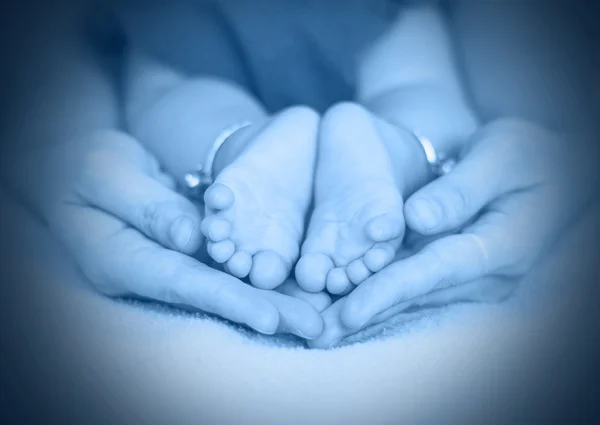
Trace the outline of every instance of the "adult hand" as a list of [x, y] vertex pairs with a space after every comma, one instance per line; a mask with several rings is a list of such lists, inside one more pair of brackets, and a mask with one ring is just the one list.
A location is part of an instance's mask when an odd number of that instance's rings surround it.
[[410, 229], [424, 235], [437, 235], [451, 231], [450, 235], [436, 238], [416, 253], [392, 264], [360, 285], [338, 305], [342, 328], [355, 331], [375, 322], [377, 316], [393, 307], [396, 312], [423, 296], [434, 297], [460, 294], [463, 300], [480, 297], [480, 292], [469, 293], [468, 288], [481, 288], [483, 283], [489, 288], [515, 280], [527, 273], [543, 252], [552, 246], [557, 236], [590, 199], [597, 181], [596, 154], [590, 145], [566, 139], [527, 122], [509, 119], [495, 122], [478, 131], [471, 139], [462, 155], [462, 159], [453, 171], [419, 190], [408, 199], [405, 208], [405, 218]]
[[161, 172], [157, 163], [133, 138], [116, 131], [103, 131], [40, 155], [37, 172], [46, 184], [38, 195], [39, 209], [51, 228], [67, 247], [84, 273], [99, 291], [110, 296], [136, 296], [196, 308], [248, 326], [262, 333], [289, 332], [308, 338], [317, 337], [322, 331], [322, 320], [317, 311], [307, 302], [275, 292], [256, 289], [229, 275], [208, 267], [191, 257], [201, 245], [200, 214], [192, 203], [174, 191], [172, 180]]

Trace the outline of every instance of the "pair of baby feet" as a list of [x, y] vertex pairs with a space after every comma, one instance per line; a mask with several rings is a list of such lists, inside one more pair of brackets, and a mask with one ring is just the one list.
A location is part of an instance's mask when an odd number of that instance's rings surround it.
[[259, 288], [272, 289], [283, 283], [295, 267], [295, 277], [302, 290], [315, 293], [325, 290], [333, 294], [343, 295], [391, 262], [404, 234], [403, 205], [402, 197], [394, 178], [388, 153], [380, 138], [369, 112], [357, 105], [348, 103], [333, 107], [321, 118], [309, 108], [294, 107], [280, 113], [255, 134], [237, 157], [217, 175], [214, 183], [205, 193], [206, 215], [201, 228], [208, 241], [208, 253], [217, 262], [223, 264], [226, 271], [239, 278], [249, 278], [250, 283]]

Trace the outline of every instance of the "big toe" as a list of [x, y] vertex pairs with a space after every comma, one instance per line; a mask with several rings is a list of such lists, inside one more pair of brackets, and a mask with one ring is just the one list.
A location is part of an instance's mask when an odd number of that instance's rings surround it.
[[404, 232], [405, 226], [402, 216], [390, 213], [389, 213], [378, 216], [372, 219], [366, 224], [365, 229], [366, 236], [374, 242], [383, 242], [402, 237]]
[[234, 194], [232, 190], [227, 186], [221, 183], [214, 183], [207, 189], [204, 195], [204, 199], [206, 207], [210, 209], [219, 210], [225, 209], [229, 207], [233, 204], [234, 200]]
[[274, 289], [285, 281], [289, 274], [289, 269], [282, 257], [273, 251], [265, 250], [254, 255], [250, 272], [250, 282], [256, 287], [262, 289]]
[[296, 266], [295, 273], [296, 279], [301, 288], [308, 292], [320, 292], [325, 289], [326, 281], [328, 272], [335, 266], [331, 258], [324, 254], [316, 253], [310, 253], [302, 256]]

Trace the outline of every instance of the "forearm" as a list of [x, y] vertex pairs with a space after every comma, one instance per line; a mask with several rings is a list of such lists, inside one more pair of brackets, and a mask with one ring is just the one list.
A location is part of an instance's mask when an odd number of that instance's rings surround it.
[[140, 55], [133, 64], [127, 111], [127, 120], [130, 131], [152, 152], [157, 156], [166, 170], [178, 178], [203, 163], [213, 143], [224, 128], [241, 121], [259, 122], [265, 119], [267, 115], [260, 103], [240, 87], [228, 82], [212, 78], [186, 76]]
[[455, 151], [462, 142], [467, 139], [477, 126], [477, 120], [466, 99], [455, 64], [453, 48], [448, 31], [439, 11], [432, 6], [408, 9], [400, 15], [392, 27], [372, 48], [365, 57], [359, 71], [359, 81], [357, 93], [357, 100], [379, 116], [406, 129], [428, 137], [440, 152]]

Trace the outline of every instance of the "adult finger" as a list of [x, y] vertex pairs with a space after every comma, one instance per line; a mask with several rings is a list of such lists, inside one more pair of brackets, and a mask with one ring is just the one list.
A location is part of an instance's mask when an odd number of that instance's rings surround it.
[[[377, 325], [401, 314], [403, 322], [417, 320], [425, 314], [421, 311], [412, 311], [414, 307], [427, 308], [439, 307], [460, 302], [500, 302], [513, 292], [516, 283], [511, 279], [489, 277], [470, 282], [466, 284], [433, 292], [412, 300], [400, 303], [377, 315], [364, 325], [364, 328]], [[324, 329], [321, 335], [307, 344], [312, 348], [329, 348], [335, 345], [341, 340], [357, 333], [359, 330], [345, 327], [341, 319], [341, 311], [345, 299], [340, 299], [331, 307], [323, 312]], [[395, 321], [394, 326], [398, 326], [399, 322]]]
[[[324, 327], [323, 331], [319, 337], [307, 342], [308, 346], [315, 349], [329, 349], [334, 347], [342, 340], [356, 334], [367, 327], [378, 324], [394, 316], [401, 314], [403, 323], [413, 321], [423, 316], [423, 312], [412, 312], [402, 313], [406, 308], [399, 310], [395, 308], [393, 312], [390, 310], [389, 316], [382, 318], [377, 317], [373, 319], [361, 329], [354, 329], [346, 327], [342, 320], [341, 316], [346, 298], [345, 297], [338, 300], [330, 307], [322, 313], [324, 323]], [[394, 326], [400, 326], [397, 321]]]
[[416, 192], [407, 200], [404, 211], [407, 224], [411, 229], [426, 235], [447, 231], [462, 226], [492, 201], [509, 192], [524, 188], [533, 183], [530, 174], [532, 167], [527, 167], [525, 159], [521, 153], [520, 141], [508, 136], [506, 140], [496, 135], [488, 137], [486, 131], [475, 137], [474, 146], [452, 171], [427, 185]]
[[459, 285], [492, 274], [506, 271], [508, 265], [514, 263], [517, 253], [511, 230], [517, 230], [519, 221], [512, 221], [506, 213], [490, 213], [464, 232], [436, 240], [415, 254], [394, 263], [365, 281], [349, 295], [342, 311], [342, 320], [347, 327], [354, 329], [361, 328], [375, 316], [397, 304], [411, 300], [437, 290]]
[[497, 276], [488, 276], [459, 285], [446, 288], [431, 292], [420, 297], [400, 303], [377, 315], [368, 322], [365, 326], [370, 326], [378, 324], [388, 319], [409, 309], [420, 308], [427, 308], [440, 307], [462, 302], [496, 303], [504, 300], [515, 290], [517, 279]]
[[198, 249], [202, 241], [200, 229], [201, 218], [197, 208], [188, 200], [149, 175], [139, 166], [121, 157], [119, 151], [107, 150], [99, 150], [88, 157], [83, 177], [77, 186], [78, 194], [85, 202], [97, 207], [119, 218], [142, 232], [147, 236], [167, 247], [191, 254]]
[[312, 305], [318, 312], [322, 312], [332, 304], [331, 297], [328, 293], [324, 291], [316, 293], [307, 292], [302, 289], [297, 282], [289, 278], [288, 280], [274, 290], [288, 296], [300, 299], [305, 301]]
[[322, 314], [324, 326], [323, 331], [317, 338], [306, 342], [309, 348], [322, 349], [329, 349], [336, 343], [348, 335], [357, 331], [355, 330], [350, 330], [344, 326], [341, 320], [341, 310], [346, 297], [342, 297], [325, 310]]
[[70, 238], [72, 249], [84, 271], [100, 291], [108, 295], [134, 295], [174, 304], [190, 306], [248, 326], [264, 334], [288, 331], [303, 337], [316, 337], [322, 330], [322, 321], [317, 311], [308, 303], [277, 293], [269, 294], [244, 283], [234, 277], [211, 268], [184, 254], [166, 249], [145, 237], [135, 229], [123, 227], [119, 220], [95, 209], [73, 206], [70, 214], [64, 216], [69, 220], [71, 232], [77, 232], [78, 238]]
[[255, 290], [260, 291], [266, 300], [270, 301], [277, 310], [279, 314], [279, 323], [276, 333], [290, 333], [309, 340], [317, 338], [323, 332], [323, 321], [320, 314], [310, 302], [272, 290], [263, 290], [255, 288]]

